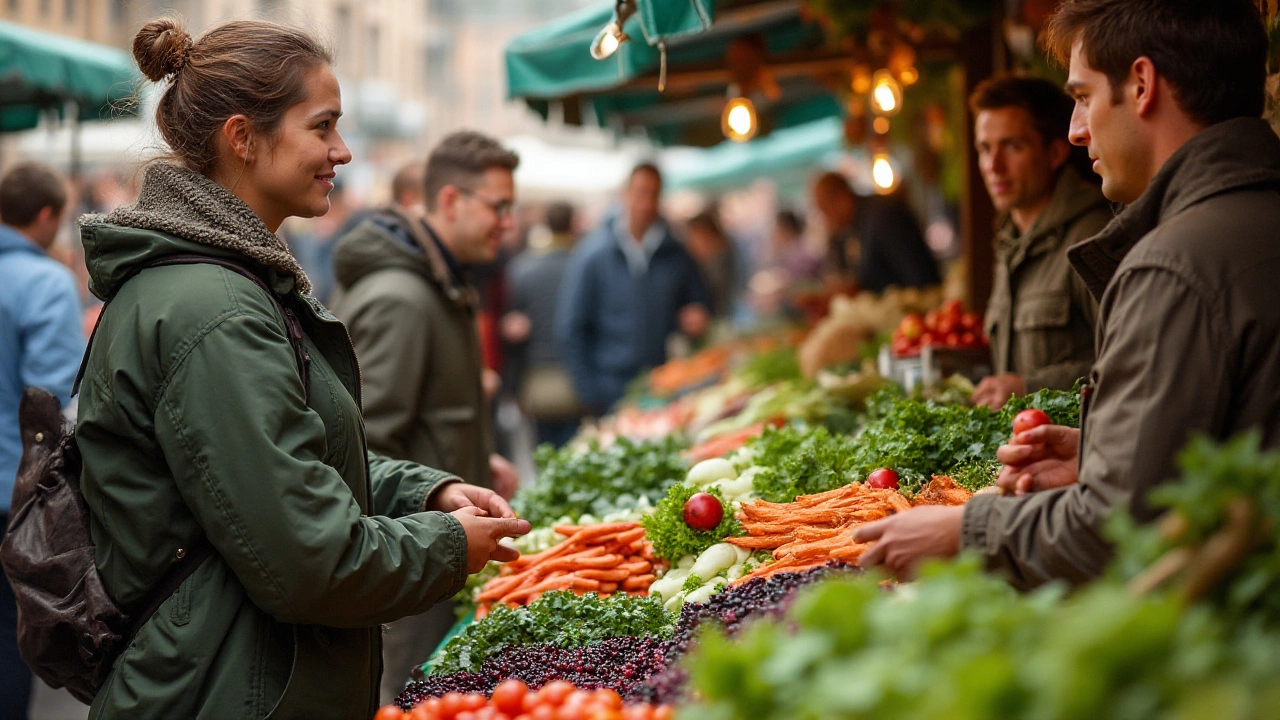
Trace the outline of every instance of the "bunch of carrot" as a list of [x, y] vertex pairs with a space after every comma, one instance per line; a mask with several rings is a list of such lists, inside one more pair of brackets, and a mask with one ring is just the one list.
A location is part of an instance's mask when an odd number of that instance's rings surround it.
[[656, 560], [650, 543], [645, 540], [645, 531], [638, 522], [619, 522], [584, 526], [555, 526], [555, 532], [567, 536], [566, 540], [542, 552], [524, 556], [503, 566], [498, 576], [485, 585], [477, 596], [477, 619], [484, 617], [493, 602], [504, 603], [513, 607], [534, 602], [546, 591], [569, 590], [579, 593], [596, 592], [603, 597], [618, 592], [645, 595], [656, 577], [654, 572]]
[[[771, 549], [775, 562], [762, 565], [734, 582], [741, 583], [755, 577], [765, 577], [782, 572], [799, 572], [834, 561], [856, 562], [870, 544], [853, 542], [851, 534], [856, 527], [911, 508], [913, 504], [896, 490], [871, 488], [861, 483], [852, 483], [828, 492], [799, 496], [794, 503], [772, 503], [761, 500], [742, 506], [737, 516], [746, 532], [747, 536], [726, 538], [727, 543], [754, 550]], [[917, 497], [929, 499], [929, 504], [963, 504], [971, 494], [954, 485], [949, 477], [935, 476], [927, 489]]]

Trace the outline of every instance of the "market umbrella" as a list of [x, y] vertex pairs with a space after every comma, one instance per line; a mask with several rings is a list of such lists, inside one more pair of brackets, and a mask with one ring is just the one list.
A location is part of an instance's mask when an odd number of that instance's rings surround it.
[[[849, 64], [848, 58], [825, 47], [821, 27], [801, 17], [800, 4], [791, 0], [681, 0], [640, 0], [639, 10], [623, 28], [634, 40], [621, 45], [614, 55], [600, 62], [592, 59], [587, 49], [594, 35], [612, 18], [613, 1], [573, 13], [518, 36], [506, 48], [509, 98], [521, 99], [547, 119], [554, 104], [562, 108], [565, 123], [582, 124], [584, 116], [593, 116], [598, 124], [624, 133], [639, 129], [658, 144], [709, 147], [723, 139], [719, 119], [731, 78], [724, 61], [729, 45], [747, 36], [762, 42], [779, 91], [770, 98], [756, 98], [762, 133], [844, 113], [829, 87], [819, 80], [822, 70]], [[665, 92], [658, 91], [662, 50], [666, 47], [668, 83]]]
[[669, 185], [675, 189], [724, 190], [742, 187], [758, 178], [769, 177], [776, 182], [792, 180], [803, 184], [817, 168], [826, 167], [830, 161], [839, 157], [844, 143], [843, 122], [838, 118], [826, 118], [774, 132], [768, 136], [745, 143], [726, 141], [712, 148], [697, 151], [697, 155], [667, 173]]
[[128, 54], [115, 48], [33, 30], [11, 23], [0, 21], [0, 132], [23, 130], [35, 127], [42, 112], [51, 111], [61, 113], [68, 102], [74, 102], [77, 108], [77, 120], [86, 121], [104, 119], [115, 114], [137, 112], [133, 105], [125, 101], [133, 95], [139, 77]]

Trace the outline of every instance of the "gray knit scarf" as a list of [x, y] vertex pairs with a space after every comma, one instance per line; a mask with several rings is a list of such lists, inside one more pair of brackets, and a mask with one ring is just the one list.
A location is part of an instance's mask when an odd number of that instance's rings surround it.
[[270, 231], [249, 206], [222, 186], [201, 174], [171, 163], [157, 162], [146, 168], [138, 200], [134, 204], [120, 208], [105, 216], [88, 216], [81, 221], [85, 224], [103, 222], [125, 227], [164, 232], [193, 242], [240, 253], [267, 267], [294, 278], [298, 289], [304, 293], [311, 293], [311, 284], [305, 273], [282, 239]]

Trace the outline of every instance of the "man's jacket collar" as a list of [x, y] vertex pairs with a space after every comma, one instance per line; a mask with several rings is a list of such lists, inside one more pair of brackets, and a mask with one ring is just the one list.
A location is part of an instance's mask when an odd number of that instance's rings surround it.
[[1165, 163], [1152, 180], [1143, 194], [1094, 237], [1068, 250], [1069, 259], [1094, 296], [1099, 299], [1125, 256], [1146, 235], [1162, 222], [1190, 207], [1214, 196], [1251, 187], [1280, 186], [1280, 141], [1267, 123], [1259, 118], [1237, 118], [1209, 126], [1179, 148]]

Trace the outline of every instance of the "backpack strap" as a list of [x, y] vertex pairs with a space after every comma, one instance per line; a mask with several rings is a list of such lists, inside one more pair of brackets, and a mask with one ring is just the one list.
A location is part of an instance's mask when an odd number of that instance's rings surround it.
[[[280, 310], [284, 321], [289, 342], [294, 352], [304, 392], [305, 402], [310, 403], [310, 356], [305, 346], [302, 325], [296, 314], [259, 276], [238, 263], [225, 259], [193, 254], [181, 254], [164, 257], [144, 264], [136, 268], [122, 281], [122, 285], [143, 270], [160, 266], [206, 264], [221, 266], [250, 280], [260, 287], [276, 304]], [[107, 308], [104, 302], [89, 338], [72, 389], [72, 397], [78, 393], [87, 366], [90, 349]]]

